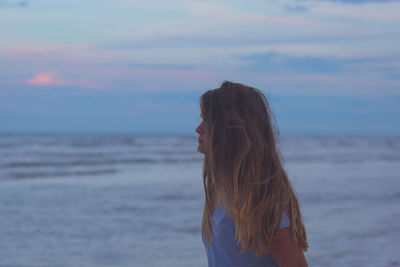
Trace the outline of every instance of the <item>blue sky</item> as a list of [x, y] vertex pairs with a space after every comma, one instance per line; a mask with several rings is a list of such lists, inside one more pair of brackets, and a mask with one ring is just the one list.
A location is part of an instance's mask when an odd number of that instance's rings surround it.
[[156, 0], [152, 1], [100, 0], [94, 2], [82, 0], [58, 1], [43, 0], [31, 1], [0, 0], [0, 132], [94, 132], [169, 133], [195, 134], [194, 129], [200, 121], [198, 99], [205, 90], [216, 88], [225, 80], [244, 83], [260, 89], [266, 94], [272, 106], [282, 135], [306, 134], [325, 135], [400, 135], [400, 1], [279, 0], [259, 1]]

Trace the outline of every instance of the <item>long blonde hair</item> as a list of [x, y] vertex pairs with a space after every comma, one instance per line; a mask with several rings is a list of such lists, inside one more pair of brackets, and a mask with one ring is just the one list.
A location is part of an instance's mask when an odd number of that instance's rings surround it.
[[219, 88], [207, 91], [200, 97], [200, 107], [204, 119], [207, 138], [207, 146], [203, 164], [203, 179], [205, 194], [205, 199], [201, 230], [203, 239], [209, 244], [213, 239], [211, 224], [213, 208], [216, 203], [216, 195], [223, 196], [220, 200], [222, 205], [228, 208], [229, 212], [235, 223], [235, 237], [240, 244], [243, 252], [255, 249], [257, 257], [264, 253], [268, 253], [271, 245], [276, 236], [283, 212], [287, 214], [290, 220], [290, 232], [293, 239], [305, 252], [308, 247], [305, 230], [298, 201], [282, 164], [282, 159], [276, 146], [278, 131], [271, 120], [273, 116], [266, 98], [260, 90], [242, 84], [225, 81]]

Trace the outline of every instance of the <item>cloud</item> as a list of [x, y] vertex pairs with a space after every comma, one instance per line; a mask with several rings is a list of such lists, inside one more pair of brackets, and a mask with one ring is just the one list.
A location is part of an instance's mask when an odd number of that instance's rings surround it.
[[107, 89], [103, 86], [95, 82], [78, 80], [80, 81], [73, 80], [69, 80], [61, 79], [57, 77], [53, 74], [45, 73], [38, 73], [26, 81], [26, 84], [32, 86], [47, 86], [64, 87], [69, 86], [74, 87], [78, 87], [90, 89]]
[[192, 70], [196, 68], [197, 67], [193, 64], [179, 64], [159, 63], [131, 63], [127, 65], [129, 68], [146, 69], [161, 69], [180, 70]]
[[399, 80], [400, 80], [400, 73], [396, 73], [398, 74], [392, 74], [387, 76], [388, 79]]
[[[234, 43], [236, 39], [246, 40], [255, 36], [270, 35], [275, 32], [281, 33], [284, 31], [303, 26], [305, 28], [314, 25], [317, 20], [303, 17], [289, 16], [271, 11], [266, 13], [263, 10], [247, 11], [229, 4], [220, 4], [210, 1], [181, 1], [177, 8], [184, 15], [171, 19], [163, 21], [153, 21], [137, 26], [127, 34], [121, 36], [122, 45], [118, 45], [119, 41], [113, 48], [120, 49], [133, 47], [140, 48], [168, 47], [175, 46], [180, 47], [206, 45], [213, 46], [225, 37]], [[166, 5], [164, 12], [168, 13], [168, 8], [172, 5], [164, 3], [160, 6]], [[107, 40], [105, 42], [99, 45], [107, 44]], [[279, 27], [284, 29], [277, 30]]]
[[53, 77], [52, 76], [48, 74], [42, 73], [43, 74], [38, 74], [33, 77], [27, 81], [27, 84], [32, 85], [51, 85], [54, 81]]
[[355, 5], [360, 4], [374, 3], [381, 4], [379, 3], [395, 2], [399, 0], [285, 0], [281, 0], [285, 5], [286, 6], [299, 6], [301, 10], [302, 7], [306, 7], [307, 4], [312, 5], [325, 2], [334, 2], [346, 4], [351, 4]]
[[256, 71], [272, 73], [292, 72], [299, 73], [334, 73], [341, 72], [345, 69], [345, 65], [343, 64], [343, 60], [331, 58], [318, 57], [302, 56], [297, 56], [270, 52], [263, 54], [254, 54], [246, 56], [238, 56], [238, 58], [246, 61], [250, 64], [245, 68], [252, 71]]
[[284, 8], [286, 11], [293, 12], [304, 12], [308, 11], [308, 7], [304, 5], [296, 4], [288, 4], [284, 6]]
[[13, 8], [15, 7], [20, 8], [24, 8], [28, 6], [28, 3], [25, 1], [0, 1], [0, 8]]
[[139, 40], [112, 42], [96, 45], [94, 47], [100, 50], [119, 50], [121, 51], [128, 50], [147, 49], [145, 50], [163, 49], [162, 52], [167, 48], [182, 48], [186, 49], [209, 48], [222, 48], [221, 52], [227, 51], [228, 47], [250, 47], [272, 45], [282, 45], [309, 44], [332, 42], [332, 43], [340, 41], [347, 42], [361, 41], [386, 37], [386, 35], [381, 35], [366, 33], [352, 32], [351, 34], [347, 32], [315, 32], [299, 34], [298, 33], [290, 34], [269, 34], [261, 31], [251, 36], [233, 35], [221, 35], [217, 36], [209, 35], [204, 36], [191, 34], [187, 35], [161, 36]]
[[246, 56], [235, 56], [243, 62], [242, 66], [237, 68], [237, 74], [234, 79], [250, 80], [258, 86], [262, 88], [267, 88], [270, 92], [289, 95], [301, 95], [358, 96], [368, 98], [373, 98], [380, 96], [399, 95], [399, 80], [395, 78], [398, 71], [397, 64], [399, 57], [364, 57], [354, 58], [322, 56], [309, 56], [272, 52], [266, 53], [250, 54]]
[[[298, 0], [281, 1], [281, 4], [285, 6], [290, 5], [300, 5], [307, 7], [311, 14], [318, 14], [320, 16], [320, 21], [327, 20], [331, 20], [336, 17], [342, 21], [348, 19], [354, 22], [357, 21], [361, 21], [370, 23], [375, 22], [400, 22], [400, 17], [398, 13], [400, 5], [400, 1], [396, 0], [306, 0], [302, 1]], [[373, 28], [374, 24], [370, 26]]]
[[296, 55], [272, 52], [265, 53], [235, 56], [237, 58], [244, 61], [248, 64], [245, 69], [253, 71], [273, 73], [306, 73], [317, 74], [356, 73], [370, 71], [385, 73], [396, 72], [396, 66], [393, 61], [399, 60], [395, 58], [373, 57], [347, 58], [343, 58], [324, 56], [308, 56]]
[[374, 2], [375, 3], [393, 2], [398, 1], [396, 0], [321, 0], [321, 1], [338, 2], [344, 3], [347, 4], [361, 4]]

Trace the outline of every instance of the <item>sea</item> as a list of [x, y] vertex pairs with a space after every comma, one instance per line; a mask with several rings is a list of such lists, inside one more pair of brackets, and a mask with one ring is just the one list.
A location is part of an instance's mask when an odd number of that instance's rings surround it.
[[[203, 155], [197, 152], [197, 135], [79, 134], [26, 134], [2, 133], [0, 140], [0, 267], [70, 267], [83, 266], [194, 267], [207, 267], [207, 258], [200, 234], [204, 197], [202, 174]], [[330, 266], [379, 267], [400, 266], [400, 137], [367, 136], [281, 136], [278, 141], [284, 165], [298, 197], [300, 203], [310, 248], [305, 253], [309, 266]]]

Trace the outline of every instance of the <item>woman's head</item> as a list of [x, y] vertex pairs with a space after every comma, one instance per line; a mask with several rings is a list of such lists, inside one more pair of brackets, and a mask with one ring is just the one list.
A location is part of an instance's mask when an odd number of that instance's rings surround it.
[[[207, 91], [200, 97], [200, 105], [203, 121], [196, 130], [199, 134], [199, 152], [204, 153], [203, 176], [205, 195], [205, 204], [202, 227], [203, 236], [209, 241], [213, 238], [209, 221], [212, 216], [212, 208], [218, 195], [224, 206], [228, 207], [236, 224], [236, 236], [242, 243], [243, 250], [254, 248], [259, 252], [265, 251], [276, 234], [276, 228], [284, 210], [292, 221], [292, 234], [305, 250], [307, 246], [304, 227], [302, 223], [297, 201], [286, 174], [282, 166], [280, 154], [276, 146], [276, 139], [278, 132], [272, 121], [273, 116], [266, 98], [260, 90], [242, 84], [225, 81], [219, 88]], [[277, 210], [276, 206], [283, 207]]]
[[242, 84], [225, 81], [220, 88], [209, 90], [201, 96], [200, 102], [201, 114], [204, 121], [195, 129], [199, 134], [199, 152], [204, 154], [209, 150], [209, 146], [220, 144], [222, 140], [232, 144], [232, 148], [244, 149], [251, 139], [259, 138], [261, 134], [265, 138], [274, 138], [273, 128], [271, 121], [271, 114], [267, 100], [260, 90]]

